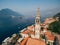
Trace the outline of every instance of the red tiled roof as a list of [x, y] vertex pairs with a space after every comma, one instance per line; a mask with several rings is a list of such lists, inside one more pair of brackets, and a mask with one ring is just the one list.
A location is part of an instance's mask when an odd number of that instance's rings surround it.
[[29, 33], [34, 35], [35, 33], [32, 31]]
[[28, 28], [29, 30], [33, 30], [34, 28], [34, 26], [29, 26]]
[[54, 35], [46, 35], [47, 39], [53, 41], [54, 41], [55, 37]]
[[30, 29], [31, 27], [31, 29], [35, 27], [33, 26], [29, 26]]
[[36, 39], [30, 38], [29, 38], [26, 44], [27, 45], [46, 45], [44, 41]]
[[45, 31], [45, 35], [51, 35], [51, 32], [47, 31], [46, 33]]
[[19, 44], [21, 45], [25, 45], [29, 37], [28, 37], [24, 38], [24, 40]]
[[54, 41], [55, 36], [49, 32], [46, 32], [45, 34], [47, 39], [53, 41]]
[[33, 34], [35, 33], [31, 30], [26, 30], [21, 33], [25, 34]]
[[47, 31], [47, 28], [42, 29]]
[[27, 34], [29, 33], [29, 30], [26, 30], [20, 33]]

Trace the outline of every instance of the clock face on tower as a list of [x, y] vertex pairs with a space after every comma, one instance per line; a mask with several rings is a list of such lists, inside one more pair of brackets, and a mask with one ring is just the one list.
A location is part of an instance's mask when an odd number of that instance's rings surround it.
[[39, 24], [39, 19], [36, 19], [36, 23]]

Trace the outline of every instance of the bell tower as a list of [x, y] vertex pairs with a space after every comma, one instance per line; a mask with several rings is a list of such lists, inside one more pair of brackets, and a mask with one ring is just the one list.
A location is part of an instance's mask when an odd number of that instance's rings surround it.
[[40, 28], [41, 30], [40, 21], [40, 11], [38, 7], [37, 11], [35, 21], [35, 38], [38, 38], [39, 40], [40, 36]]

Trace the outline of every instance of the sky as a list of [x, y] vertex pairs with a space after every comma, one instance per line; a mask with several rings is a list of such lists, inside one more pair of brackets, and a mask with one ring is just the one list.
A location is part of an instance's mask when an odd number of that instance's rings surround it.
[[40, 7], [40, 10], [46, 10], [56, 8], [60, 8], [60, 0], [0, 0], [0, 10], [3, 9], [8, 8], [21, 13], [25, 13], [29, 12], [34, 11], [39, 7]]

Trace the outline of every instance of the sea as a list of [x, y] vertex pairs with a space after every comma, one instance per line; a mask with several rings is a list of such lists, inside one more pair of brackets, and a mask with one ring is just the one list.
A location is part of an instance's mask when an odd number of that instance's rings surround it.
[[[15, 33], [20, 33], [18, 32], [25, 28], [33, 24], [34, 24], [34, 19], [33, 21], [31, 20], [27, 20], [24, 22], [20, 23], [16, 25], [14, 25], [12, 24], [14, 23], [10, 24], [14, 26], [11, 26], [7, 27], [9, 26], [4, 27], [0, 27], [0, 45], [2, 43], [5, 38], [13, 36], [11, 35]], [[4, 24], [4, 26], [5, 26], [5, 25]]]

